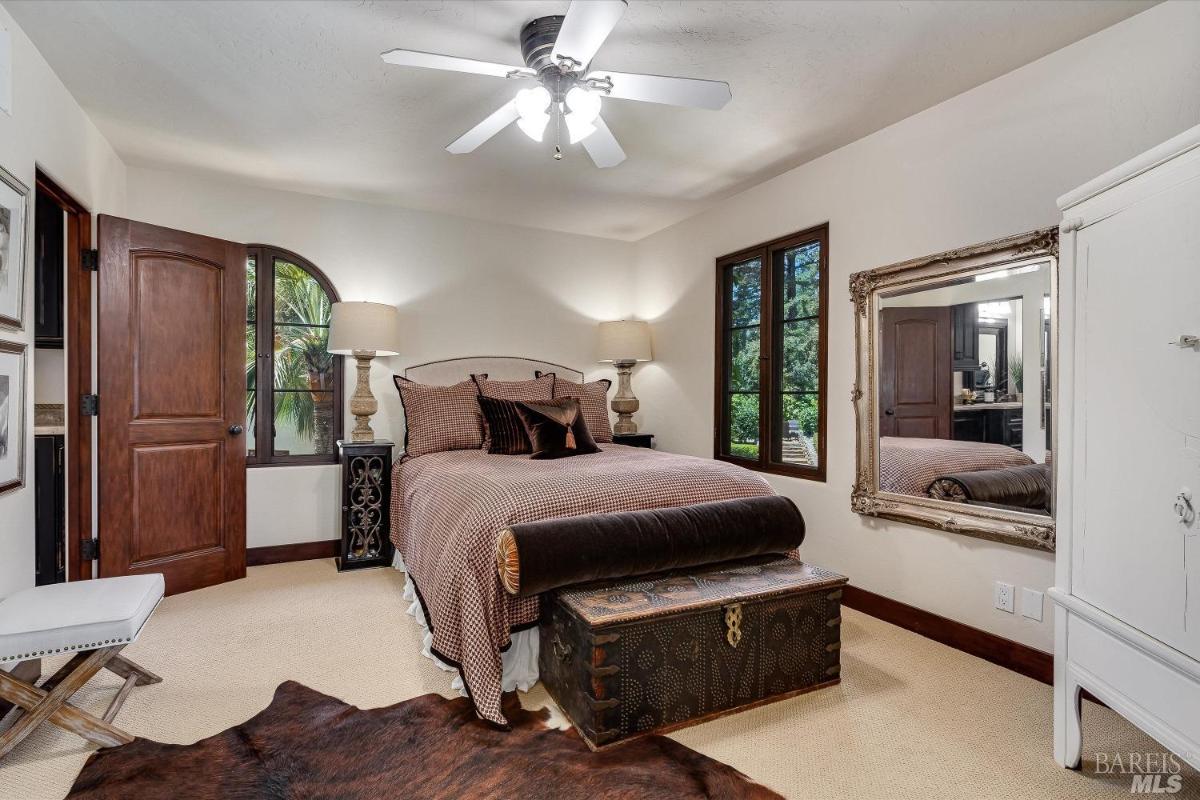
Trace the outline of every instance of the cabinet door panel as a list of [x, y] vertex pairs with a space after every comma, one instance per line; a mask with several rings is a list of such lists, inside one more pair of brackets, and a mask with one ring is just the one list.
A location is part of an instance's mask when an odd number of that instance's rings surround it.
[[1161, 193], [1079, 231], [1078, 326], [1076, 336], [1083, 344], [1076, 405], [1083, 416], [1077, 467], [1080, 483], [1075, 505], [1078, 546], [1073, 549], [1076, 595], [1191, 656], [1200, 658], [1200, 615], [1192, 599], [1200, 593], [1200, 548], [1195, 544], [1200, 527], [1179, 524], [1172, 506], [1180, 487], [1200, 488], [1200, 455], [1195, 447], [1200, 389], [1200, 351], [1170, 345], [1180, 334], [1200, 332], [1200, 272], [1195, 261], [1200, 244], [1200, 181], [1194, 180], [1171, 191]]

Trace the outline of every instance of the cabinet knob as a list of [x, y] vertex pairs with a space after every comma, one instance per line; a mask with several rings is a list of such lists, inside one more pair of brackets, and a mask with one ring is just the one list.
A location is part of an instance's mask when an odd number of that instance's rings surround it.
[[884, 411], [885, 415], [890, 416], [894, 416], [895, 413], [894, 410], [889, 408]]
[[242, 425], [235, 424], [228, 429], [229, 433], [235, 436], [239, 435], [243, 433], [244, 429]]

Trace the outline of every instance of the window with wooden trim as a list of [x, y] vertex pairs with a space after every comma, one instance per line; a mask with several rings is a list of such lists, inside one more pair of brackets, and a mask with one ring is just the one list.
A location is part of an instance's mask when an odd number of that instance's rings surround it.
[[340, 299], [329, 280], [315, 265], [294, 253], [264, 244], [248, 247], [247, 276], [246, 356], [247, 465], [259, 466], [337, 463], [335, 442], [343, 433], [343, 358], [327, 352], [331, 305]]
[[757, 470], [823, 481], [826, 473], [826, 410], [828, 225], [821, 226], [756, 246], [717, 259], [717, 348], [715, 457]]

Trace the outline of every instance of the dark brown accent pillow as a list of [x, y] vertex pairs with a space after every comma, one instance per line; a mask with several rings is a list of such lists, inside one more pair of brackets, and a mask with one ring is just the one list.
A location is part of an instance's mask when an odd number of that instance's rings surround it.
[[[584, 383], [579, 383], [554, 377], [553, 398], [576, 398], [579, 402], [582, 414], [591, 434], [597, 443], [613, 442], [613, 435], [609, 414], [607, 396], [612, 384], [611, 380], [605, 379]], [[539, 372], [534, 374], [542, 377], [555, 374]]]
[[570, 397], [546, 402], [518, 402], [516, 408], [524, 425], [530, 442], [532, 459], [552, 459], [601, 452], [586, 425], [577, 400]]
[[[552, 399], [555, 377], [554, 373], [538, 374], [534, 379], [515, 381], [490, 380], [487, 374], [472, 374], [472, 379], [477, 387], [479, 396], [512, 401], [547, 401]], [[485, 422], [483, 433], [482, 449], [490, 453], [498, 451], [492, 449], [492, 444], [488, 436], [488, 430]]]
[[530, 441], [523, 421], [518, 411], [517, 401], [480, 396], [477, 400], [482, 413], [486, 452], [494, 454], [518, 455], [531, 453]]

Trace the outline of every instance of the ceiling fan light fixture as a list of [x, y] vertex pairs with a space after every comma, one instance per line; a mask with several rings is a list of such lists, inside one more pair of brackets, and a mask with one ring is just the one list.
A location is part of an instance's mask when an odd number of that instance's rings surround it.
[[539, 86], [523, 89], [517, 92], [515, 99], [518, 114], [522, 119], [547, 117], [546, 110], [551, 101], [551, 95], [545, 87]]
[[532, 140], [539, 143], [543, 141], [544, 133], [550, 118], [548, 114], [543, 113], [536, 116], [522, 116], [517, 121], [518, 127]]
[[573, 144], [577, 143], [594, 133], [597, 129], [592, 122], [583, 120], [577, 112], [572, 112], [564, 116], [564, 120], [568, 131], [569, 142]]
[[599, 115], [601, 108], [601, 100], [599, 94], [579, 86], [575, 86], [568, 91], [565, 97], [566, 106], [572, 111], [571, 116], [577, 116], [581, 123], [592, 123]]

